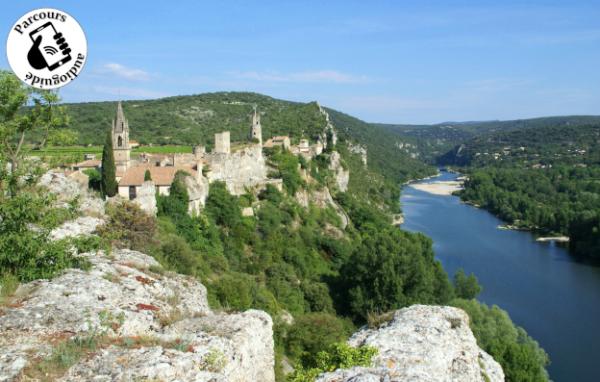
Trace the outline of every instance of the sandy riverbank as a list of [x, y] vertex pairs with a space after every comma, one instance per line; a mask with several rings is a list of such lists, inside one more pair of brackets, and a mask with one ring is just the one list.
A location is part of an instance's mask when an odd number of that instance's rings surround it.
[[536, 241], [541, 242], [552, 242], [550, 241], [559, 242], [569, 242], [569, 237], [563, 236], [557, 236], [555, 237], [540, 237], [536, 239]]
[[463, 189], [463, 182], [459, 181], [437, 181], [439, 182], [425, 183], [418, 183], [410, 184], [409, 187], [422, 191], [437, 195], [451, 195], [453, 192], [458, 191]]

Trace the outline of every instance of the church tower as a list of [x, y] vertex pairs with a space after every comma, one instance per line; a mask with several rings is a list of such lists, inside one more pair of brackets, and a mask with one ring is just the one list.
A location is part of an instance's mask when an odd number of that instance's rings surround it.
[[252, 123], [250, 135], [250, 140], [257, 139], [260, 144], [262, 145], [262, 130], [260, 122], [260, 115], [261, 114], [257, 113], [257, 110], [256, 106], [254, 106], [254, 112], [252, 118]]
[[130, 166], [130, 156], [131, 150], [129, 142], [129, 130], [128, 121], [125, 119], [121, 103], [119, 100], [117, 107], [116, 117], [112, 123], [112, 129], [113, 151], [117, 173], [124, 173]]

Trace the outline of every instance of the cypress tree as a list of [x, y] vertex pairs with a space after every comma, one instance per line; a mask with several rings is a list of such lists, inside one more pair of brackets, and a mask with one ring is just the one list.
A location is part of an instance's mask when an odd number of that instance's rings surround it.
[[144, 177], [144, 181], [151, 181], [152, 179], [150, 171], [147, 169], [145, 172]]
[[111, 133], [110, 134], [110, 130], [107, 135], [105, 143], [103, 148], [102, 159], [102, 167], [101, 171], [102, 175], [101, 182], [101, 186], [103, 194], [110, 197], [114, 196], [117, 192], [116, 171], [113, 149]]

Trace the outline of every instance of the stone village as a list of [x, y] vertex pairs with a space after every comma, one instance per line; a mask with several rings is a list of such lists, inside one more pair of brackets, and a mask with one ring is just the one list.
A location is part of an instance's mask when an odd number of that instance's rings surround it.
[[[269, 177], [269, 166], [263, 154], [263, 148], [280, 147], [302, 157], [308, 161], [323, 152], [327, 144], [326, 133], [331, 133], [333, 145], [337, 140], [337, 136], [326, 111], [320, 108], [327, 122], [322, 134], [312, 146], [307, 139], [300, 139], [298, 145], [292, 145], [289, 136], [274, 136], [263, 143], [260, 115], [255, 106], [252, 114], [248, 141], [231, 144], [229, 131], [217, 132], [214, 137], [214, 149], [207, 153], [205, 146], [198, 145], [193, 147], [192, 153], [154, 154], [141, 152], [137, 158], [132, 157], [132, 149], [136, 143], [130, 139], [130, 126], [119, 101], [115, 117], [112, 122], [111, 133], [119, 197], [132, 200], [148, 213], [156, 213], [155, 194], [167, 195], [176, 173], [182, 171], [188, 174], [184, 179], [189, 197], [189, 214], [198, 213], [203, 206], [208, 195], [209, 184], [218, 181], [224, 182], [232, 195], [240, 195], [249, 191], [258, 192], [268, 185], [272, 185], [281, 191], [283, 187], [282, 179]], [[347, 188], [350, 172], [341, 166], [341, 159], [338, 153], [333, 151], [330, 160], [330, 169], [334, 172], [338, 190], [344, 192]], [[85, 160], [71, 166], [70, 178], [79, 178], [83, 185], [87, 177], [81, 171], [92, 168], [100, 169], [101, 161], [87, 155]], [[366, 166], [366, 149], [350, 145], [351, 152], [361, 155], [362, 161]], [[296, 195], [304, 204], [308, 204], [309, 195]], [[327, 190], [326, 203], [334, 204]], [[151, 180], [144, 180], [147, 170], [150, 174]], [[250, 208], [245, 214], [253, 214]]]

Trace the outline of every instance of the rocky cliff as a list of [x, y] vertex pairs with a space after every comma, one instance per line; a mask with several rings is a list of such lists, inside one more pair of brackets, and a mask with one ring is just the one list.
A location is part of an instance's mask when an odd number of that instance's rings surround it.
[[488, 354], [479, 348], [469, 326], [468, 315], [460, 309], [449, 307], [416, 305], [396, 311], [390, 321], [375, 329], [363, 329], [353, 335], [348, 342], [352, 346], [368, 345], [378, 349], [378, 355], [373, 358], [373, 367], [357, 367], [323, 374], [318, 378], [318, 382], [357, 382], [410, 381], [494, 382], [504, 381], [504, 374], [500, 365]]
[[[127, 250], [115, 250], [109, 255], [100, 252], [83, 254], [93, 265], [89, 271], [71, 269], [52, 281], [40, 280], [20, 286], [12, 302], [7, 306], [0, 308], [0, 381], [22, 379], [27, 380], [47, 378], [65, 381], [131, 381], [135, 380], [194, 381], [274, 381], [274, 358], [271, 317], [264, 312], [252, 310], [243, 313], [229, 314], [213, 312], [208, 306], [205, 287], [194, 278], [164, 272], [153, 258], [138, 252]], [[92, 341], [95, 345], [61, 373], [41, 367], [47, 360], [62, 356], [56, 351]]]

